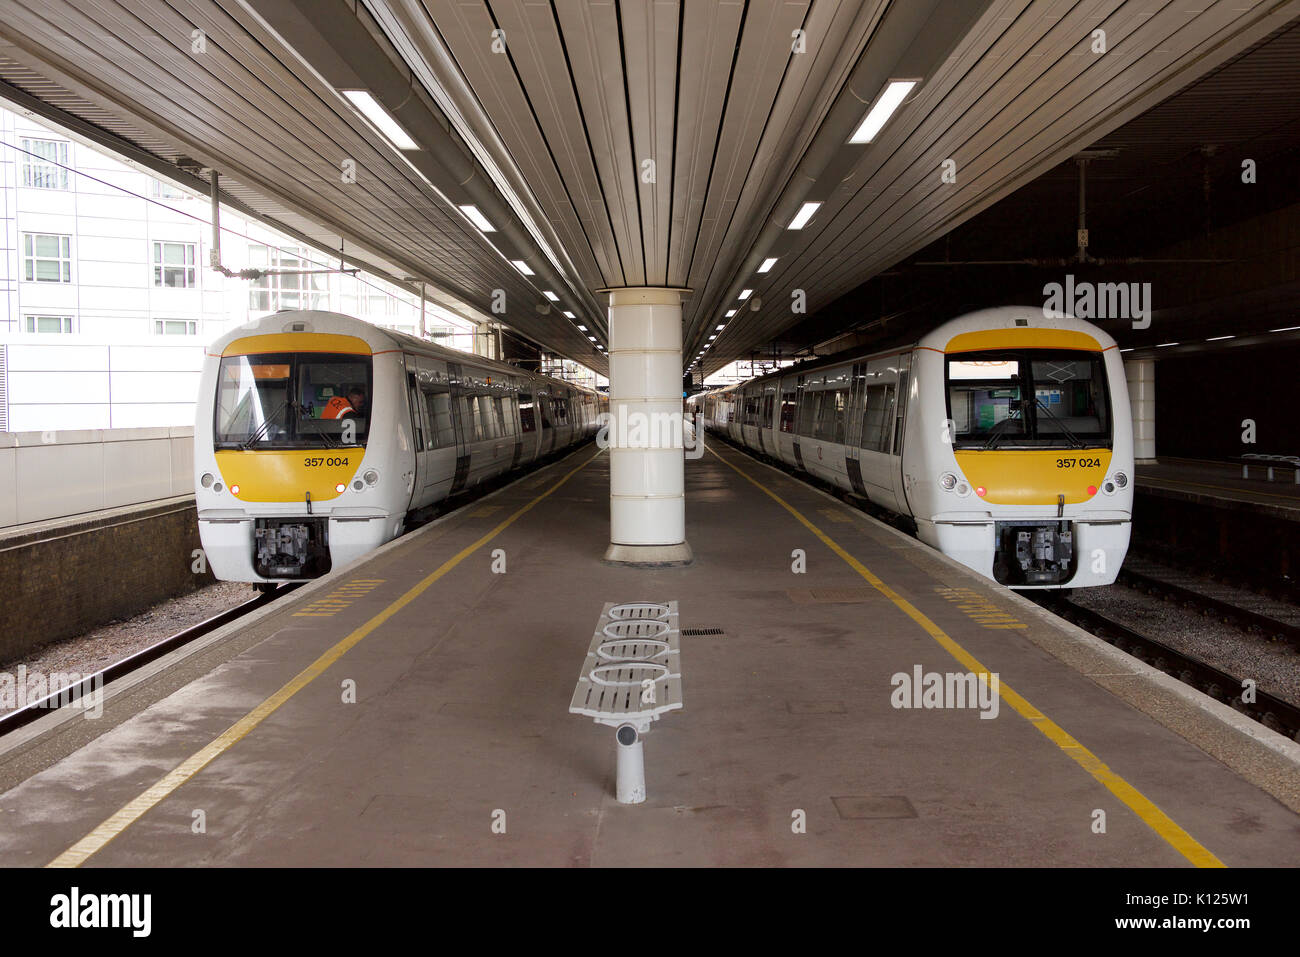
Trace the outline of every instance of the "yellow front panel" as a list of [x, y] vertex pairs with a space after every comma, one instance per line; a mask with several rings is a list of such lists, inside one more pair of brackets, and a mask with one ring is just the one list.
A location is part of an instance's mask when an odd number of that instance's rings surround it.
[[215, 456], [221, 479], [241, 502], [304, 502], [309, 491], [312, 501], [326, 501], [339, 497], [336, 487], [340, 483], [346, 486], [355, 476], [364, 455], [363, 448], [344, 449], [247, 451], [237, 450], [216, 451]]
[[1028, 327], [984, 330], [960, 334], [950, 339], [945, 348], [947, 353], [1004, 349], [1063, 349], [1101, 351], [1102, 347], [1096, 339], [1085, 333], [1069, 330], [1044, 329]]
[[959, 467], [972, 488], [983, 487], [988, 491], [982, 500], [995, 504], [1057, 506], [1059, 494], [1064, 494], [1066, 505], [1090, 501], [1089, 486], [1099, 489], [1107, 475], [1112, 454], [1109, 449], [1063, 450], [994, 450], [959, 450], [954, 453]]
[[242, 337], [231, 342], [223, 351], [222, 356], [231, 356], [297, 352], [318, 353], [333, 353], [371, 355], [372, 351], [369, 345], [360, 338], [346, 335], [304, 332], [271, 334]]

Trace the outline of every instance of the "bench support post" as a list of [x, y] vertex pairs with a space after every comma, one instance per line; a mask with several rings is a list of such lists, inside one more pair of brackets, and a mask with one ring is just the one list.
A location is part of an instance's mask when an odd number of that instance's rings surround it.
[[623, 724], [616, 731], [617, 754], [616, 783], [616, 795], [618, 803], [627, 804], [638, 804], [646, 801], [646, 790], [642, 736], [632, 724]]

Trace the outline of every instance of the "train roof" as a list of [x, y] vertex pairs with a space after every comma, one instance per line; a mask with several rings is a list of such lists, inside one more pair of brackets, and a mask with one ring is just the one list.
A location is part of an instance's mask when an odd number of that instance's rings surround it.
[[952, 339], [964, 333], [994, 329], [1034, 328], [1082, 332], [1094, 338], [1104, 351], [1117, 346], [1113, 337], [1092, 323], [1068, 315], [1046, 316], [1041, 306], [1020, 305], [989, 308], [975, 311], [941, 322], [928, 332], [918, 335], [914, 332], [893, 336], [867, 348], [857, 347], [826, 356], [800, 362], [761, 376], [708, 390], [698, 395], [733, 391], [769, 379], [802, 374], [875, 356], [885, 355], [921, 346], [943, 351]]
[[[220, 357], [233, 341], [252, 335], [266, 335], [294, 332], [347, 334], [363, 340], [375, 353], [396, 347], [453, 362], [464, 363], [503, 374], [524, 375], [581, 393], [600, 394], [595, 390], [496, 360], [447, 348], [395, 330], [387, 329], [345, 314], [323, 310], [282, 310], [251, 321], [227, 332], [207, 346], [207, 355]], [[305, 324], [307, 328], [294, 328]]]

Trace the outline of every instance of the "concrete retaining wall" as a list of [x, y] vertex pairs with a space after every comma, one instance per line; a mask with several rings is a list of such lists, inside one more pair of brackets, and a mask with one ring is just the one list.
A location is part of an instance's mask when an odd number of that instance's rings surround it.
[[214, 581], [201, 557], [195, 505], [192, 496], [175, 496], [156, 502], [105, 510], [81, 517], [40, 523], [0, 533], [0, 653], [0, 663], [10, 661], [47, 642], [82, 634], [110, 621], [134, 615], [162, 601]]

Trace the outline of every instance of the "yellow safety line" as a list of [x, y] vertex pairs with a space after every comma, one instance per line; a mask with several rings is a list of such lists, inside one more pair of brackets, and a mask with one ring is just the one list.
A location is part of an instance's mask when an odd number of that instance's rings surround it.
[[195, 753], [49, 863], [46, 867], [78, 867], [212, 761], [242, 739], [280, 707], [337, 661], [348, 651], [468, 557], [554, 492], [602, 453], [598, 452], [564, 475], [547, 490], [520, 508], [476, 541], [445, 561], [433, 572], [384, 609], [321, 655], [305, 669], [211, 742]]
[[[1004, 682], [999, 681], [999, 695], [1019, 714], [1115, 795], [1152, 829], [1190, 862], [1199, 867], [1225, 867], [1217, 857], [1188, 834], [1152, 802]], [[895, 591], [782, 498], [743, 470], [710, 448], [715, 456], [777, 502], [883, 595], [915, 622], [969, 671], [978, 675], [985, 684], [991, 671], [942, 630], [922, 612]]]

